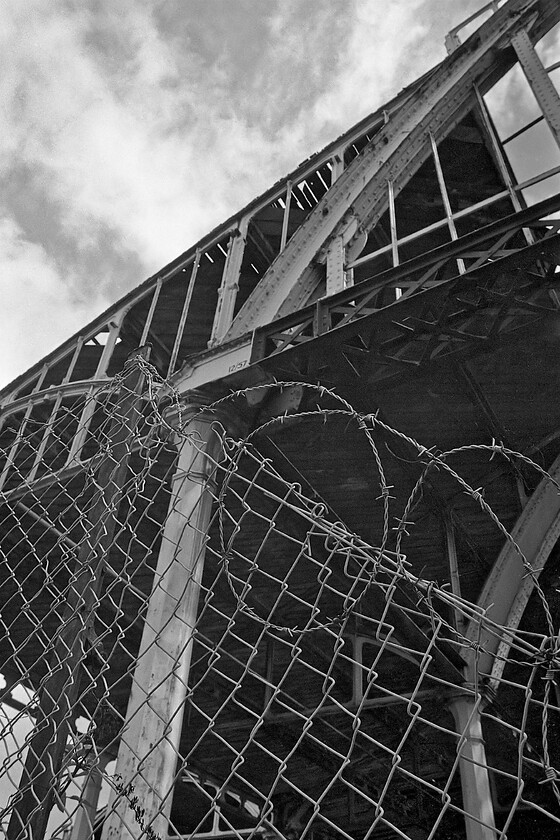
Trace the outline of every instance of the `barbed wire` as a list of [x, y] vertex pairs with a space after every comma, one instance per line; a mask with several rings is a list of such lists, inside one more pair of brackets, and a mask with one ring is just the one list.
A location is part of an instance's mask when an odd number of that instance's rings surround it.
[[[212, 402], [197, 394], [192, 406], [141, 356], [93, 397], [8, 415], [0, 435], [0, 522], [5, 534], [0, 556], [0, 670], [7, 685], [0, 720], [0, 769], [11, 797], [0, 807], [0, 820], [10, 840], [26, 840], [41, 808], [53, 813], [36, 837], [87, 840], [117, 813], [133, 832], [161, 838], [160, 817], [194, 832], [229, 821], [232, 836], [243, 838], [240, 813], [257, 835], [363, 838], [376, 829], [409, 838], [415, 819], [427, 837], [466, 814], [457, 786], [467, 734], [455, 730], [441, 710], [441, 691], [449, 703], [465, 689], [460, 652], [473, 652], [472, 701], [485, 708], [494, 702], [476, 665], [484, 649], [481, 630], [509, 643], [499, 652], [508, 668], [497, 689], [508, 701], [510, 723], [483, 711], [493, 742], [514, 733], [515, 771], [505, 765], [497, 746], [490, 770], [504, 790], [514, 789], [505, 831], [521, 801], [559, 824], [547, 792], [560, 804], [554, 722], [560, 710], [557, 612], [538, 573], [485, 495], [460, 469], [466, 455], [487, 463], [500, 459], [506, 470], [518, 463], [560, 492], [560, 483], [531, 458], [496, 441], [463, 445], [443, 451], [425, 445], [371, 413], [360, 412], [331, 388], [294, 381], [240, 389]], [[132, 723], [127, 706], [140, 659], [156, 649], [165, 626], [149, 626], [149, 606], [163, 588], [157, 561], [170, 539], [168, 525], [173, 516], [183, 516], [168, 563], [181, 563], [182, 534], [199, 530], [198, 512], [206, 493], [214, 500], [204, 535], [206, 559], [197, 584], [199, 607], [183, 649], [192, 648], [192, 662], [180, 709], [190, 724], [175, 744], [174, 786], [187, 777], [200, 811], [192, 825], [168, 790], [153, 814], [142, 796], [145, 769], [158, 743], [138, 747], [132, 777], [115, 776], [105, 765], [115, 759]], [[473, 503], [519, 558], [545, 618], [538, 632], [499, 626], [480, 606], [420, 572], [405, 551], [407, 540], [412, 548], [422, 496], [443, 478]], [[342, 425], [370, 452], [371, 514], [379, 539], [369, 540], [352, 530], [295, 464], [301, 482], [285, 479], [281, 449], [278, 460], [260, 453], [260, 442], [275, 431], [312, 423]], [[59, 723], [67, 729], [64, 749], [39, 800], [25, 810], [19, 804], [30, 791], [36, 796], [38, 777], [27, 767], [56, 668], [70, 670], [60, 696], [68, 706]], [[224, 420], [225, 413], [241, 413], [253, 396], [300, 388], [302, 407], [234, 432]], [[172, 497], [179, 454], [185, 446], [207, 461], [206, 475], [183, 473], [199, 487], [199, 501], [188, 515]], [[391, 440], [403, 445], [417, 474], [410, 489], [391, 485], [387, 459], [402, 457], [391, 450]], [[211, 455], [194, 422], [203, 417], [221, 442], [218, 455]], [[78, 641], [73, 661], [60, 639], [85, 608], [90, 612], [76, 623]], [[109, 804], [88, 803], [87, 782], [95, 777]], [[140, 708], [148, 707], [163, 683], [177, 678], [172, 668], [149, 690]], [[343, 824], [344, 797], [354, 802], [355, 834]], [[71, 834], [71, 823], [88, 813], [80, 838]], [[55, 754], [52, 740], [36, 758], [43, 764]], [[531, 799], [526, 793], [538, 765], [540, 783]], [[91, 590], [82, 590], [84, 569], [91, 569]], [[142, 387], [131, 391], [130, 375], [142, 377]]]

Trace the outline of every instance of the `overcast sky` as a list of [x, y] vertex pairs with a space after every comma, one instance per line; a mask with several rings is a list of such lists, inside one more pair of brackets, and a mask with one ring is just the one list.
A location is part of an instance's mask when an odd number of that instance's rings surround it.
[[0, 99], [2, 122], [0, 137], [0, 279], [2, 294], [0, 341], [0, 387], [137, 284], [198, 240], [202, 235], [445, 56], [443, 40], [447, 31], [484, 3], [478, 0], [167, 0], [4, 0], [0, 25]]

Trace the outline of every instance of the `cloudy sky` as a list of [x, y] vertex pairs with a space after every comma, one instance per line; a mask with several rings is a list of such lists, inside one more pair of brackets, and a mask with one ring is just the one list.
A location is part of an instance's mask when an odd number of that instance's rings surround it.
[[2, 293], [0, 341], [0, 387], [121, 296], [166, 263], [284, 174], [444, 57], [443, 41], [446, 31], [484, 3], [478, 0], [175, 0], [3, 0], [0, 27], [0, 102], [2, 122], [0, 141], [0, 281]]

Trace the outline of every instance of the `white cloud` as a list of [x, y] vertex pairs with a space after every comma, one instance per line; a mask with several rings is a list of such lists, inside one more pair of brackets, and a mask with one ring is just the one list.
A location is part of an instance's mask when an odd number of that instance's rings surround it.
[[57, 267], [41, 245], [27, 241], [12, 219], [0, 219], [0, 273], [3, 302], [2, 327], [0, 334], [0, 358], [2, 362], [2, 374], [7, 382], [53, 349], [77, 329], [77, 325], [86, 323], [106, 307], [107, 301], [96, 295], [86, 302], [75, 299], [65, 279], [61, 277]]
[[[72, 238], [77, 248], [90, 247], [100, 226], [118, 232], [122, 247], [138, 256], [149, 272], [175, 256], [233, 210], [252, 197], [256, 181], [260, 190], [277, 174], [274, 150], [281, 142], [266, 143], [258, 126], [250, 126], [229, 109], [227, 81], [222, 78], [194, 79], [199, 64], [177, 53], [178, 45], [164, 42], [151, 13], [141, 3], [126, 7], [124, 16], [105, 3], [96, 15], [45, 0], [31, 0], [24, 6], [12, 4], [12, 28], [5, 33], [7, 73], [1, 84], [1, 97], [5, 104], [9, 142], [4, 148], [5, 169], [17, 161], [39, 174], [47, 199], [57, 205], [64, 234]], [[111, 33], [121, 54], [108, 57], [102, 48]]]
[[[333, 87], [318, 100], [314, 109], [315, 118], [335, 118], [338, 123], [351, 124], [379, 106], [420, 73], [422, 68], [416, 68], [413, 76], [402, 74], [401, 63], [406, 52], [425, 32], [427, 24], [415, 15], [423, 0], [381, 4], [373, 0], [359, 4], [349, 45], [346, 67], [338, 76]], [[395, 36], [397, 32], [399, 39], [398, 52], [395, 51]]]

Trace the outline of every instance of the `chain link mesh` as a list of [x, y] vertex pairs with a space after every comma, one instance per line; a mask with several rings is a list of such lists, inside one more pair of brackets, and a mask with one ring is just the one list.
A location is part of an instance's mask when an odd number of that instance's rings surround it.
[[[559, 712], [557, 606], [485, 495], [485, 486], [473, 486], [457, 467], [461, 455], [472, 455], [530, 471], [560, 490], [543, 468], [497, 442], [440, 452], [423, 446], [374, 415], [363, 415], [329, 389], [298, 383], [274, 384], [276, 392], [297, 386], [313, 397], [307, 409], [264, 422], [247, 433], [235, 434], [225, 418], [253, 396], [248, 388], [193, 412], [142, 357], [134, 357], [121, 376], [87, 398], [59, 393], [6, 414], [1, 433], [0, 671], [2, 675], [0, 819], [8, 840], [193, 837], [274, 837], [295, 840], [458, 837], [470, 826], [487, 827], [489, 837], [521, 836], [534, 824], [553, 837], [560, 823], [557, 730]], [[427, 482], [441, 484], [468, 499], [520, 556], [533, 589], [532, 622], [505, 629], [450, 586], [415, 573], [405, 550]], [[371, 542], [352, 532], [305, 479], [285, 478], [285, 458], [264, 456], [258, 446], [264, 435], [303, 423], [351, 425], [366, 441], [378, 494], [375, 506], [378, 538]], [[411, 447], [421, 471], [411, 490], [389, 486], [379, 435]], [[476, 668], [489, 638], [501, 666], [490, 676]], [[493, 805], [498, 828], [485, 818], [486, 797]]]

